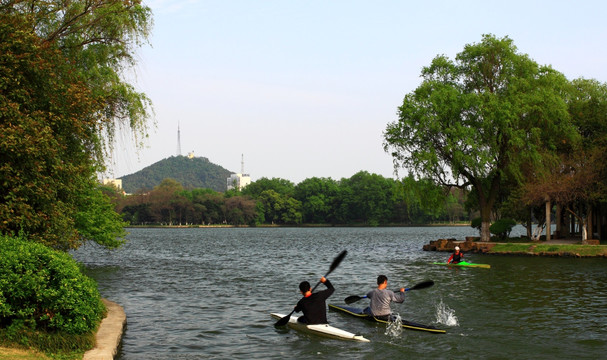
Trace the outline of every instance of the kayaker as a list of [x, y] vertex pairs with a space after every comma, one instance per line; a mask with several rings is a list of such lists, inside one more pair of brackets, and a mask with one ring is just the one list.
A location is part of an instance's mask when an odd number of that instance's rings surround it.
[[451, 263], [456, 264], [464, 260], [464, 258], [463, 260], [464, 255], [460, 250], [459, 246], [455, 246], [455, 250], [453, 254], [451, 254], [451, 255], [447, 262], [448, 264]]
[[303, 315], [298, 318], [298, 322], [309, 324], [327, 324], [328, 322], [326, 316], [326, 299], [334, 293], [334, 288], [330, 281], [323, 276], [320, 280], [328, 289], [321, 291], [312, 294], [310, 283], [306, 281], [301, 282], [299, 286], [300, 291], [304, 297], [298, 302], [294, 310], [296, 312], [302, 311]]
[[363, 310], [366, 313], [383, 320], [389, 320], [392, 311], [390, 307], [391, 302], [401, 303], [404, 302], [405, 297], [404, 293], [406, 288], [401, 288], [399, 292], [397, 293], [387, 289], [387, 276], [383, 275], [379, 275], [377, 279], [378, 287], [367, 294], [366, 297], [370, 299], [370, 306]]

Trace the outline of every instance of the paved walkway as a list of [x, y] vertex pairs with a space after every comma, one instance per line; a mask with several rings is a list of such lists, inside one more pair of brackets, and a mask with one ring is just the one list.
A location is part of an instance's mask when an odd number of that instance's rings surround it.
[[126, 316], [123, 307], [113, 302], [106, 299], [102, 299], [108, 311], [107, 315], [102, 321], [96, 335], [96, 347], [84, 353], [83, 360], [113, 360], [118, 350], [124, 328], [126, 324]]

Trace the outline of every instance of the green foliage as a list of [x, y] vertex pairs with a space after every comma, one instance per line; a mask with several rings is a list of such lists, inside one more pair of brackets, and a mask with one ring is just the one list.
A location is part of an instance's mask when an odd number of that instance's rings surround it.
[[466, 45], [453, 61], [442, 55], [435, 58], [430, 65], [422, 70], [422, 83], [415, 91], [406, 95], [399, 109], [399, 120], [388, 125], [384, 133], [384, 149], [392, 155], [396, 166], [402, 166], [421, 178], [428, 177], [438, 184], [459, 186], [463, 189], [471, 186], [477, 197], [483, 223], [481, 238], [485, 241], [489, 240], [489, 219], [500, 192], [504, 177], [515, 183], [523, 180], [527, 168], [547, 164], [546, 159], [555, 157], [556, 151], [575, 141], [576, 133], [570, 122], [565, 99], [566, 77], [549, 67], [540, 66], [526, 55], [518, 53], [511, 39], [485, 35], [480, 43]]
[[48, 248], [44, 245], [24, 240], [1, 236], [0, 241], [0, 310], [0, 327], [4, 329], [4, 336], [13, 341], [27, 341], [19, 338], [25, 334], [40, 330], [52, 333], [63, 333], [73, 335], [85, 335], [95, 330], [104, 316], [105, 308], [101, 300], [95, 281], [82, 274], [77, 264], [68, 254]]
[[471, 220], [471, 227], [480, 231], [482, 222], [482, 219], [479, 217], [478, 217]]
[[393, 224], [413, 223], [417, 224], [435, 221], [450, 221], [455, 216], [462, 216], [462, 210], [446, 211], [447, 206], [462, 209], [463, 196], [459, 198], [428, 180], [419, 181], [409, 178], [402, 182], [361, 171], [350, 178], [337, 181], [328, 178], [309, 178], [295, 186], [288, 180], [263, 178], [238, 191], [230, 191], [222, 194], [209, 189], [199, 189], [185, 190], [175, 179], [166, 179], [158, 186], [146, 193], [115, 198], [118, 202], [117, 208], [122, 214], [124, 219], [134, 225], [158, 224], [165, 225], [212, 225], [216, 224], [249, 225], [271, 224], [280, 225], [319, 224], [346, 224], [375, 226]]
[[248, 195], [254, 198], [260, 197], [263, 192], [268, 190], [272, 190], [278, 194], [288, 196], [293, 196], [295, 185], [290, 181], [285, 179], [275, 178], [270, 179], [264, 177], [250, 184], [241, 190], [243, 195]]
[[89, 188], [87, 192], [83, 197], [78, 211], [75, 216], [75, 226], [82, 238], [88, 240], [93, 241], [109, 249], [113, 249], [117, 248], [123, 244], [126, 233], [124, 229], [127, 223], [123, 222], [120, 215], [114, 210], [114, 206], [109, 197], [103, 193], [100, 187], [95, 188]]
[[322, 178], [312, 177], [304, 180], [295, 186], [294, 193], [294, 198], [302, 203], [302, 221], [305, 223], [317, 224], [328, 223], [335, 223], [335, 216], [333, 207], [337, 200], [339, 191], [339, 183], [331, 178]]
[[503, 240], [504, 239], [508, 238], [512, 230], [516, 223], [513, 219], [504, 218], [496, 221], [490, 226], [491, 233], [497, 236]]
[[200, 224], [204, 225], [219, 224], [246, 225], [256, 225], [261, 221], [256, 201], [246, 196], [241, 196], [237, 191], [227, 196], [210, 189], [200, 189], [184, 190], [180, 183], [173, 179], [166, 179], [152, 190], [143, 194], [132, 195], [119, 199], [118, 210], [123, 214], [123, 219], [133, 225], [161, 224], [166, 225], [183, 225]]
[[342, 218], [359, 223], [368, 224], [382, 224], [389, 223], [391, 219], [391, 212], [394, 205], [392, 196], [394, 180], [385, 178], [376, 174], [371, 174], [365, 171], [360, 171], [348, 179], [343, 179], [340, 183], [340, 209]]
[[2, 158], [0, 169], [0, 231], [6, 234], [26, 233], [38, 241], [63, 249], [76, 248], [79, 244], [80, 238], [75, 228], [73, 218], [78, 209], [82, 193], [87, 191], [94, 169], [93, 161], [86, 155], [85, 149], [95, 148], [94, 121], [92, 115], [100, 109], [91, 99], [81, 80], [71, 72], [69, 66], [56, 50], [42, 46], [36, 36], [28, 30], [28, 23], [17, 17], [0, 13], [0, 127], [0, 153]]
[[[62, 2], [10, 1], [0, 3], [0, 234], [25, 234], [31, 239], [62, 250], [77, 248], [86, 240], [93, 240], [110, 247], [118, 246], [113, 236], [119, 235], [122, 224], [104, 198], [97, 194], [96, 173], [104, 168], [105, 148], [111, 144], [116, 122], [142, 133], [147, 115], [148, 100], [119, 78], [126, 65], [132, 65], [132, 46], [139, 44], [140, 35], [146, 37], [150, 11], [139, 4], [121, 1]], [[92, 222], [89, 216], [99, 217]]]
[[195, 189], [202, 188], [211, 189], [217, 192], [222, 192], [226, 190], [226, 184], [227, 178], [233, 173], [220, 166], [212, 163], [207, 158], [199, 157], [190, 158], [183, 156], [171, 156], [147, 167], [133, 174], [121, 177], [123, 184], [123, 188], [127, 193], [146, 192], [161, 184], [164, 179], [171, 178], [177, 181], [186, 189]]
[[132, 129], [135, 136], [147, 136], [145, 122], [148, 116], [149, 100], [144, 94], [136, 92], [133, 86], [122, 79], [123, 74], [135, 64], [134, 50], [145, 43], [151, 27], [151, 9], [137, 0], [99, 0], [52, 2], [29, 0], [8, 0], [1, 3], [0, 12], [20, 17], [32, 21], [27, 32], [40, 38], [43, 46], [58, 49], [73, 69], [75, 75], [83, 80], [93, 99], [101, 108], [97, 111], [95, 120], [99, 126], [94, 129], [97, 140], [95, 148], [89, 148], [86, 155], [93, 155], [99, 162], [103, 162], [103, 146], [111, 148], [116, 128]]

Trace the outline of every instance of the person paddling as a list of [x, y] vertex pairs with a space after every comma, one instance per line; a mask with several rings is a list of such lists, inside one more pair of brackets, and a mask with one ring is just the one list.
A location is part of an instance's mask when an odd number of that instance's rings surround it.
[[447, 262], [448, 264], [451, 263], [456, 264], [462, 262], [463, 260], [464, 255], [460, 250], [459, 246], [455, 246], [455, 250], [453, 254], [451, 254], [451, 255]]
[[298, 318], [298, 322], [309, 324], [326, 324], [328, 323], [326, 315], [326, 299], [333, 294], [335, 289], [329, 280], [322, 276], [320, 280], [328, 289], [316, 293], [312, 293], [310, 283], [306, 281], [301, 282], [299, 286], [300, 291], [304, 297], [298, 302], [294, 310], [296, 312], [302, 311], [303, 315]]
[[386, 275], [379, 275], [377, 279], [378, 287], [367, 294], [366, 297], [370, 299], [369, 307], [365, 308], [364, 312], [382, 320], [390, 320], [391, 310], [390, 306], [391, 302], [402, 303], [405, 299], [405, 288], [401, 288], [398, 293], [392, 291], [387, 289], [388, 280]]

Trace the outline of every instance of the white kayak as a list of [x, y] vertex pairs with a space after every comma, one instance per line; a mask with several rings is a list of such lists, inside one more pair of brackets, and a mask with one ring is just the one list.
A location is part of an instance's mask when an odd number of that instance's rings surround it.
[[[342, 340], [348, 340], [364, 342], [371, 342], [362, 336], [332, 326], [328, 324], [322, 324], [308, 325], [297, 321], [298, 316], [291, 316], [287, 324], [290, 328], [307, 333], [309, 333], [332, 338]], [[286, 316], [287, 314], [271, 313], [271, 316], [276, 319], [280, 319]]]

